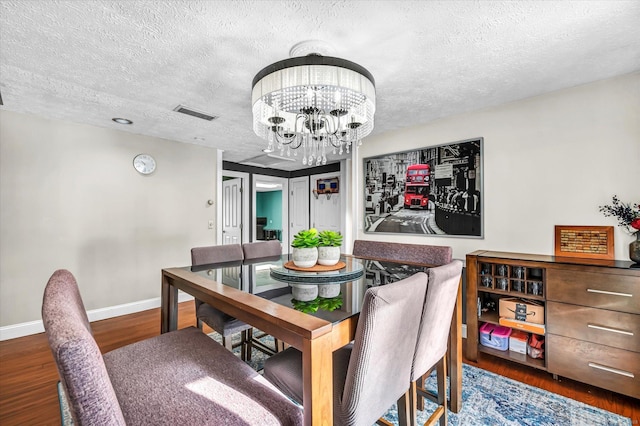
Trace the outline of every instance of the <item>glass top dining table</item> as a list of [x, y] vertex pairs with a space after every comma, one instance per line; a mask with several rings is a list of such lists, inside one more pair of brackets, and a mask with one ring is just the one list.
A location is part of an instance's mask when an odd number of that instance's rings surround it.
[[[412, 265], [388, 261], [359, 258], [349, 255], [342, 255], [340, 260], [345, 263], [344, 268], [336, 271], [322, 272], [297, 271], [283, 266], [291, 260], [289, 253], [282, 256], [243, 261], [163, 269], [161, 321], [161, 331], [165, 332], [177, 329], [177, 306], [179, 289], [303, 351], [303, 363], [309, 363], [303, 396], [305, 415], [305, 424], [332, 424], [332, 400], [326, 396], [331, 387], [331, 374], [321, 373], [331, 368], [330, 353], [353, 339], [362, 302], [367, 288], [397, 281], [429, 268], [428, 266]], [[451, 344], [451, 409], [457, 413], [461, 407], [461, 346], [461, 316], [454, 313]], [[327, 297], [321, 297], [322, 292], [312, 300], [299, 301], [294, 298], [294, 287], [299, 284], [325, 286], [332, 286], [337, 290]], [[456, 312], [462, 308], [457, 305]]]
[[[370, 287], [386, 284], [403, 279], [421, 271], [426, 271], [429, 267], [395, 263], [395, 262], [361, 259], [351, 256], [341, 256], [341, 261], [345, 263], [345, 267], [339, 270], [318, 272], [289, 269], [283, 266], [290, 260], [290, 255], [286, 254], [278, 257], [257, 259], [253, 261], [220, 263], [207, 265], [183, 267], [184, 269], [208, 279], [214, 280], [230, 287], [253, 294], [284, 306], [298, 310], [336, 324], [359, 313], [365, 292]], [[335, 302], [332, 307], [320, 302], [326, 298], [320, 295], [305, 305], [294, 298], [292, 286], [301, 284], [323, 286], [330, 285], [341, 286], [338, 295], [327, 298]], [[313, 306], [316, 301], [318, 309], [312, 312]]]

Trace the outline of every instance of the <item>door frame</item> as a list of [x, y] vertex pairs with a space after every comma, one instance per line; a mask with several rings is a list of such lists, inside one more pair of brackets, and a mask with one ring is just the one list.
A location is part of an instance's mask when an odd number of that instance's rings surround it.
[[255, 221], [256, 215], [256, 194], [257, 190], [256, 186], [258, 182], [275, 183], [282, 185], [282, 221], [281, 240], [283, 247], [287, 247], [287, 243], [289, 239], [289, 232], [287, 224], [289, 223], [289, 213], [288, 209], [289, 203], [289, 197], [288, 193], [289, 189], [287, 178], [274, 176], [256, 174], [252, 174], [251, 197], [251, 223], [252, 235], [251, 240], [256, 241], [255, 239], [257, 230]]

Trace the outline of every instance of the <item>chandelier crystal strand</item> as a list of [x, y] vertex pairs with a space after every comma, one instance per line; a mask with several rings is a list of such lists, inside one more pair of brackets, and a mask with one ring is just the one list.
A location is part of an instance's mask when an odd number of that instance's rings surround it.
[[328, 151], [342, 155], [345, 151], [349, 154], [351, 143], [358, 143], [372, 131], [375, 111], [375, 86], [373, 78], [367, 70], [357, 64], [338, 58], [310, 55], [303, 57], [296, 57], [275, 63], [259, 72], [254, 79], [252, 92], [253, 104], [254, 130], [256, 134], [267, 141], [270, 147], [277, 146], [283, 154], [286, 145], [288, 155], [302, 146], [303, 155], [302, 162], [307, 166], [326, 164]]
[[324, 165], [325, 165], [327, 161], [326, 154], [326, 142], [323, 142], [322, 151], [322, 160], [321, 164]]
[[307, 165], [307, 158], [306, 153], [307, 145], [306, 141], [304, 141], [302, 142], [303, 150], [303, 157], [302, 161], [303, 165]]

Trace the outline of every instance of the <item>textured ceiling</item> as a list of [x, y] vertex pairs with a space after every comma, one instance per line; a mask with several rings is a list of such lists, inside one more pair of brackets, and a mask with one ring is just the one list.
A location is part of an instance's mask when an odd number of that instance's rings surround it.
[[[374, 134], [427, 122], [451, 115], [495, 105], [640, 70], [640, 1], [171, 1], [0, 1], [0, 91], [4, 104], [1, 109], [82, 123], [223, 149], [223, 159], [238, 162], [262, 155], [263, 142], [252, 132], [251, 80], [265, 66], [288, 57], [289, 49], [301, 40], [318, 39], [333, 45], [335, 55], [358, 63], [374, 74], [378, 96]], [[210, 122], [172, 111], [180, 104], [221, 117]], [[300, 162], [262, 163], [286, 170], [301, 168]], [[127, 117], [135, 123], [129, 127], [112, 122], [111, 117]]]

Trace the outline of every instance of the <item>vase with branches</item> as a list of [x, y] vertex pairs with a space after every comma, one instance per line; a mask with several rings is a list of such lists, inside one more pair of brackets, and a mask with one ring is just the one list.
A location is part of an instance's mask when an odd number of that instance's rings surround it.
[[629, 256], [631, 260], [640, 265], [640, 203], [623, 203], [615, 194], [612, 198], [612, 205], [599, 206], [599, 210], [603, 213], [605, 217], [615, 217], [618, 221], [618, 226], [622, 227], [627, 232], [637, 238], [629, 244]]

